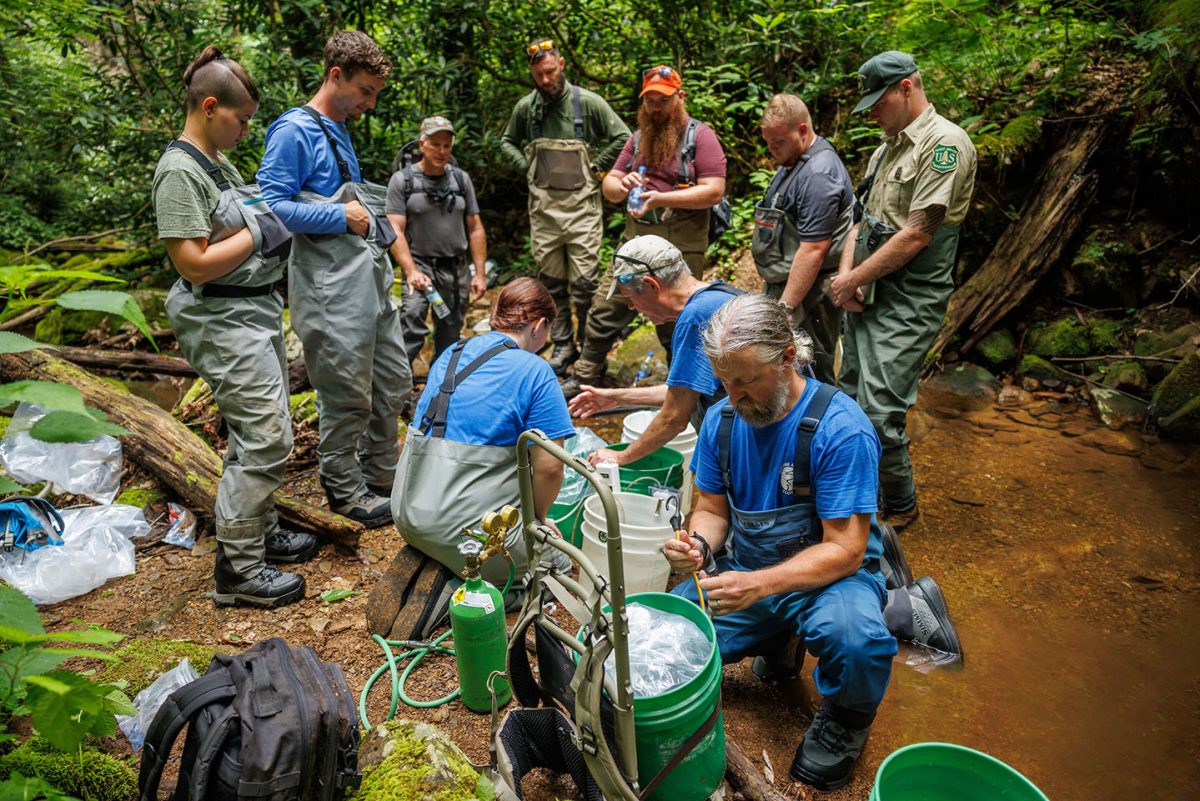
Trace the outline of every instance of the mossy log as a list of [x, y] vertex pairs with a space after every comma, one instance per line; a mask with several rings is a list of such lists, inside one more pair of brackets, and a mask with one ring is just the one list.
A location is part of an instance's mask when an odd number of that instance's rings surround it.
[[[184, 425], [194, 425], [208, 421], [211, 410], [216, 406], [211, 387], [204, 383], [185, 395], [172, 412]], [[306, 367], [302, 356], [288, 362], [289, 396], [311, 389]], [[215, 423], [219, 425], [219, 417]], [[194, 370], [190, 375], [195, 375]]]
[[[173, 490], [190, 508], [203, 514], [210, 514], [215, 502], [217, 484], [221, 473], [221, 459], [199, 437], [162, 409], [46, 351], [35, 351], [0, 355], [0, 378], [9, 381], [32, 379], [55, 381], [73, 386], [81, 392], [86, 403], [105, 412], [111, 421], [132, 432], [122, 438], [123, 452], [143, 466]], [[344, 546], [356, 548], [364, 528], [356, 522], [276, 492], [276, 508], [283, 523], [330, 539]]]
[[80, 366], [122, 372], [154, 373], [166, 375], [195, 376], [196, 372], [186, 359], [141, 351], [110, 350], [85, 347], [59, 346], [56, 352], [68, 361]]
[[1018, 305], [1059, 259], [1085, 219], [1085, 213], [1096, 197], [1098, 180], [1093, 160], [1112, 124], [1108, 116], [1101, 116], [1080, 127], [1072, 127], [1065, 132], [1040, 175], [1017, 219], [1007, 228], [980, 269], [952, 295], [942, 328], [932, 348], [934, 354], [942, 354], [956, 335], [963, 335], [958, 350], [967, 351]]

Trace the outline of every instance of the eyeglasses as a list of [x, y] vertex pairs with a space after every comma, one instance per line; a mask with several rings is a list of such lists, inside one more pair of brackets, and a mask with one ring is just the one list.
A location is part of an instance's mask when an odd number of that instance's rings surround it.
[[660, 78], [669, 78], [675, 72], [670, 66], [660, 66], [658, 67], [654, 67], [643, 70], [642, 77], [643, 83], [652, 73], [656, 73]]
[[555, 42], [550, 39], [545, 39], [536, 42], [530, 43], [526, 48], [527, 55], [531, 58], [539, 54], [539, 52], [547, 52], [555, 48]]
[[[648, 274], [656, 277], [653, 267], [648, 263], [632, 257], [616, 254], [613, 259], [613, 268], [614, 278], [617, 283], [624, 285], [631, 283], [636, 277], [642, 274]], [[644, 269], [638, 270], [636, 269], [630, 272], [617, 275], [615, 273], [617, 260], [624, 261], [638, 266]]]

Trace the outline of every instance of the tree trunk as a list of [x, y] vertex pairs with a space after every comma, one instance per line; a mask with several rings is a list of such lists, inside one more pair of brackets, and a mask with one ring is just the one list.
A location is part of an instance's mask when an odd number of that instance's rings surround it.
[[83, 347], [59, 346], [56, 350], [61, 357], [74, 364], [89, 368], [97, 368], [121, 372], [138, 372], [186, 376], [195, 376], [196, 372], [186, 359], [147, 352], [97, 349]]
[[1106, 116], [1066, 130], [1039, 177], [1017, 219], [1007, 228], [980, 269], [952, 295], [942, 328], [932, 347], [932, 352], [940, 356], [957, 335], [962, 337], [956, 348], [961, 352], [967, 351], [1018, 305], [1055, 264], [1084, 221], [1086, 211], [1096, 197], [1098, 179], [1091, 163], [1112, 123]]
[[[105, 412], [111, 421], [132, 432], [122, 438], [123, 452], [148, 470], [174, 491], [190, 508], [203, 514], [211, 514], [215, 501], [217, 485], [221, 472], [221, 460], [204, 442], [164, 410], [45, 351], [0, 355], [0, 378], [10, 381], [32, 379], [55, 381], [73, 386], [81, 392], [86, 403]], [[364, 528], [354, 521], [283, 495], [276, 491], [276, 506], [282, 523], [331, 539], [340, 545], [356, 548]]]
[[755, 801], [789, 801], [786, 796], [774, 790], [757, 768], [726, 733], [726, 777], [732, 787], [748, 799]]

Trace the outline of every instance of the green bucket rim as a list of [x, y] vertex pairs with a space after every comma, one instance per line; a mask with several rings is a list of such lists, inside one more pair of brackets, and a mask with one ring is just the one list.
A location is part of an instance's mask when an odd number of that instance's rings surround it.
[[999, 768], [1002, 774], [1007, 774], [1025, 789], [1031, 791], [1042, 801], [1049, 801], [1048, 797], [1027, 777], [1015, 768], [991, 754], [959, 744], [933, 741], [906, 745], [894, 751], [883, 760], [876, 772], [871, 798], [880, 799], [879, 788], [885, 772], [896, 761], [901, 761], [917, 752], [935, 749], [939, 751], [965, 755], [973, 759], [978, 759], [994, 768]]
[[[626, 471], [634, 473], [659, 473], [665, 469], [666, 476], [662, 483], [672, 486], [676, 486], [672, 482], [677, 480], [678, 486], [682, 486], [685, 458], [682, 453], [668, 446], [663, 446], [638, 460], [621, 467], [623, 485], [627, 483], [633, 485], [641, 481], [652, 480], [657, 477], [646, 475], [639, 475], [627, 482], [624, 478]], [[614, 451], [623, 451], [632, 443], [618, 443], [607, 447]], [[649, 465], [654, 461], [668, 461], [662, 465]]]

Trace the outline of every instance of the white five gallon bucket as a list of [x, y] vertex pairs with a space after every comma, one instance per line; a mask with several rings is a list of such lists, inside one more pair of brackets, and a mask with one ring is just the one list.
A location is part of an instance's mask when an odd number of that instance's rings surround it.
[[[620, 492], [615, 494], [621, 526], [620, 531], [626, 590], [626, 594], [665, 591], [671, 568], [660, 550], [664, 543], [675, 535], [670, 525], [671, 513], [659, 499], [638, 494]], [[585, 500], [582, 527], [582, 551], [601, 574], [608, 575], [606, 520], [599, 495], [593, 495]]]
[[[644, 410], [629, 414], [623, 419], [622, 442], [632, 442], [641, 436], [659, 411]], [[686, 472], [690, 462], [691, 456], [695, 448], [697, 433], [694, 427], [689, 423], [684, 430], [669, 442], [667, 446], [681, 453], [684, 457], [683, 465]]]

